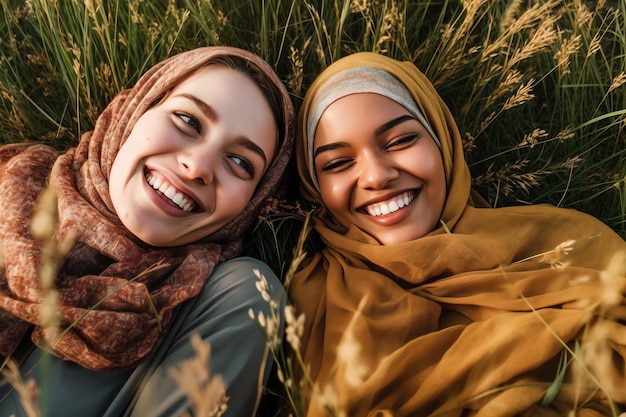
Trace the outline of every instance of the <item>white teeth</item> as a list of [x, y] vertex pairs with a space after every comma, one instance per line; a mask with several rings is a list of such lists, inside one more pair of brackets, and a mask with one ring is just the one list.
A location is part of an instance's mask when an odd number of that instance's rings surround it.
[[180, 206], [182, 201], [183, 201], [183, 197], [182, 194], [178, 193], [172, 198], [172, 201], [176, 204]]
[[192, 211], [195, 207], [195, 203], [186, 198], [184, 194], [180, 192], [172, 185], [168, 183], [162, 178], [153, 176], [150, 172], [146, 176], [146, 180], [151, 187], [160, 192], [169, 199], [183, 211], [188, 212]]
[[158, 190], [161, 186], [163, 184], [162, 180], [153, 176], [149, 174], [148, 175], [148, 182], [153, 188]]
[[172, 186], [169, 186], [163, 193], [172, 201], [176, 194], [176, 189]]
[[412, 201], [414, 197], [414, 193], [406, 192], [389, 200], [382, 202], [372, 204], [365, 207], [365, 209], [369, 215], [374, 216], [386, 215], [397, 211], [401, 208], [409, 205]]

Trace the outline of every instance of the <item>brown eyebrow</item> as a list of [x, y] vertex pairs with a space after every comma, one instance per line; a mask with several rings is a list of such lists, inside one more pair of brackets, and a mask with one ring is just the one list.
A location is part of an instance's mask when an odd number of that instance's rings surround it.
[[241, 145], [250, 150], [256, 153], [263, 159], [264, 165], [264, 170], [266, 166], [267, 168], [267, 158], [262, 148], [248, 138], [246, 137], [240, 137], [239, 140], [241, 141]]
[[378, 128], [377, 128], [375, 132], [376, 136], [377, 136], [387, 131], [400, 124], [410, 120], [416, 120], [414, 116], [408, 115], [404, 115], [397, 117], [397, 118], [385, 123]]
[[214, 109], [205, 102], [190, 94], [182, 93], [175, 96], [183, 97], [190, 100], [194, 102], [197, 107], [199, 107], [202, 112], [209, 120], [214, 121], [218, 121], [219, 119]]
[[321, 146], [316, 149], [314, 153], [314, 160], [320, 153], [336, 149], [343, 148], [349, 146], [344, 142], [335, 142], [337, 143], [333, 143], [326, 145]]
[[[215, 122], [220, 120], [217, 114], [213, 108], [205, 102], [190, 94], [185, 93], [181, 93], [176, 96], [182, 97], [188, 99], [192, 101], [199, 107], [202, 112], [210, 121]], [[264, 165], [264, 170], [267, 166], [267, 157], [261, 147], [260, 147], [255, 143], [247, 137], [243, 136], [236, 139], [242, 146], [258, 154], [262, 158]]]

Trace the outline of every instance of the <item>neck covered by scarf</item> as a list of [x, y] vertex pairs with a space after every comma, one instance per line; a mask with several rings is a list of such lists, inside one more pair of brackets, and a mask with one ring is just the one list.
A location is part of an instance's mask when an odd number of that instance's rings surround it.
[[[460, 134], [448, 109], [424, 75], [412, 63], [400, 62], [372, 53], [359, 53], [339, 60], [320, 75], [308, 91], [299, 114], [296, 153], [303, 194], [321, 207], [313, 215], [313, 225], [327, 247], [307, 260], [292, 281], [289, 293], [298, 313], [305, 314], [305, 330], [301, 341], [303, 358], [322, 393], [332, 391], [336, 406], [347, 415], [372, 416], [559, 416], [580, 408], [586, 416], [610, 416], [613, 406], [626, 403], [626, 242], [597, 219], [576, 211], [544, 205], [503, 208], [478, 207], [483, 201], [471, 190], [469, 171], [464, 159]], [[310, 170], [308, 126], [309, 115], [320, 110], [311, 107], [317, 93], [336, 74], [358, 67], [370, 67], [392, 74], [406, 87], [439, 140], [445, 168], [448, 195], [441, 219], [443, 225], [418, 240], [384, 246], [358, 228], [341, 228], [324, 207]], [[316, 400], [309, 407], [309, 416], [326, 415]]]
[[[160, 338], [176, 306], [199, 293], [216, 265], [239, 254], [244, 233], [255, 219], [264, 201], [275, 189], [289, 160], [294, 131], [294, 119], [291, 101], [285, 88], [268, 64], [252, 53], [231, 47], [205, 47], [176, 55], [151, 68], [134, 87], [117, 95], [97, 120], [94, 130], [83, 135], [77, 147], [61, 154], [44, 145], [6, 145], [0, 149], [0, 239], [4, 264], [0, 270], [0, 359], [8, 356], [26, 336], [39, 346], [48, 347], [54, 355], [93, 370], [105, 370], [133, 366], [153, 348]], [[196, 70], [217, 57], [238, 57], [267, 76], [278, 92], [285, 125], [279, 126], [279, 145], [275, 157], [245, 210], [219, 231], [194, 244], [170, 248], [151, 247], [138, 240], [124, 227], [115, 213], [109, 195], [108, 178], [114, 159], [136, 122], [152, 103]], [[70, 235], [75, 243], [60, 268], [54, 286], [59, 295], [60, 334], [56, 336], [42, 324], [40, 316], [43, 299], [39, 279], [43, 247], [31, 234], [30, 225], [36, 200], [49, 181], [58, 198], [58, 225], [55, 237], [58, 242]]]

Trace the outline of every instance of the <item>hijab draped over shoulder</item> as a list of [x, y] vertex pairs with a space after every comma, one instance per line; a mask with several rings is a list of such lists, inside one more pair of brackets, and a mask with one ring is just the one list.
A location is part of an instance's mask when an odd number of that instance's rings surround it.
[[[216, 265], [239, 254], [244, 233], [254, 220], [266, 198], [274, 191], [290, 157], [295, 125], [292, 104], [284, 86], [266, 62], [252, 53], [231, 47], [204, 47], [176, 55], [154, 66], [132, 88], [117, 95], [98, 118], [94, 130], [83, 135], [77, 147], [62, 154], [44, 145], [6, 145], [0, 149], [0, 240], [4, 263], [0, 269], [0, 359], [6, 358], [25, 337], [30, 337], [35, 344], [42, 347], [51, 344], [51, 352], [58, 357], [73, 361], [89, 369], [104, 370], [131, 366], [148, 353], [158, 341], [176, 306], [199, 293]], [[181, 247], [163, 248], [151, 247], [140, 241], [125, 228], [116, 214], [109, 196], [108, 179], [114, 159], [139, 118], [152, 104], [193, 72], [219, 57], [238, 57], [267, 77], [278, 98], [281, 115], [278, 120], [279, 142], [276, 155], [247, 207], [226, 226], [199, 242]], [[58, 200], [58, 225], [55, 238], [59, 241], [70, 235], [75, 242], [59, 272], [54, 285], [59, 294], [60, 337], [54, 338], [50, 330], [42, 326], [40, 315], [43, 298], [39, 283], [42, 246], [31, 234], [30, 224], [36, 199], [48, 182], [55, 189]]]
[[[306, 94], [298, 119], [297, 160], [304, 196], [321, 207], [313, 213], [313, 225], [327, 247], [311, 257], [293, 278], [289, 292], [297, 312], [306, 315], [301, 352], [321, 393], [333, 392], [337, 406], [351, 416], [557, 416], [579, 408], [583, 416], [608, 416], [615, 403], [626, 404], [626, 244], [616, 233], [591, 216], [572, 210], [543, 205], [503, 208], [480, 207], [482, 200], [471, 190], [471, 178], [464, 157], [460, 134], [451, 114], [429, 81], [412, 63], [398, 61], [372, 53], [358, 53], [337, 61], [319, 76]], [[440, 143], [447, 183], [447, 198], [438, 227], [422, 238], [401, 244], [383, 245], [357, 227], [343, 229], [324, 208], [312, 174], [307, 123], [315, 109], [316, 96], [334, 74], [359, 67], [374, 68], [390, 73], [405, 86]], [[324, 415], [319, 397], [310, 404], [308, 416]]]

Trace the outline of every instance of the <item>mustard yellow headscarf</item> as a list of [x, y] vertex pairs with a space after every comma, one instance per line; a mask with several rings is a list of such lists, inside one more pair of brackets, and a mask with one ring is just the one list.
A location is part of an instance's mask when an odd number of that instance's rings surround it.
[[[304, 196], [321, 207], [313, 213], [313, 223], [327, 247], [310, 258], [293, 278], [289, 297], [306, 319], [301, 351], [320, 392], [334, 395], [317, 395], [309, 407], [308, 416], [325, 415], [324, 403], [351, 416], [558, 416], [578, 409], [583, 416], [606, 416], [626, 403], [626, 243], [613, 231], [591, 216], [572, 210], [543, 205], [503, 208], [478, 207], [481, 200], [473, 191], [458, 129], [448, 108], [423, 74], [414, 65], [371, 53], [357, 53], [335, 62], [314, 81], [305, 98], [298, 119], [297, 161]], [[440, 142], [449, 194], [441, 217], [443, 225], [418, 240], [385, 246], [354, 226], [346, 230], [325, 210], [310, 170], [307, 125], [318, 92], [333, 75], [357, 67], [377, 68], [395, 76], [406, 88]]]

